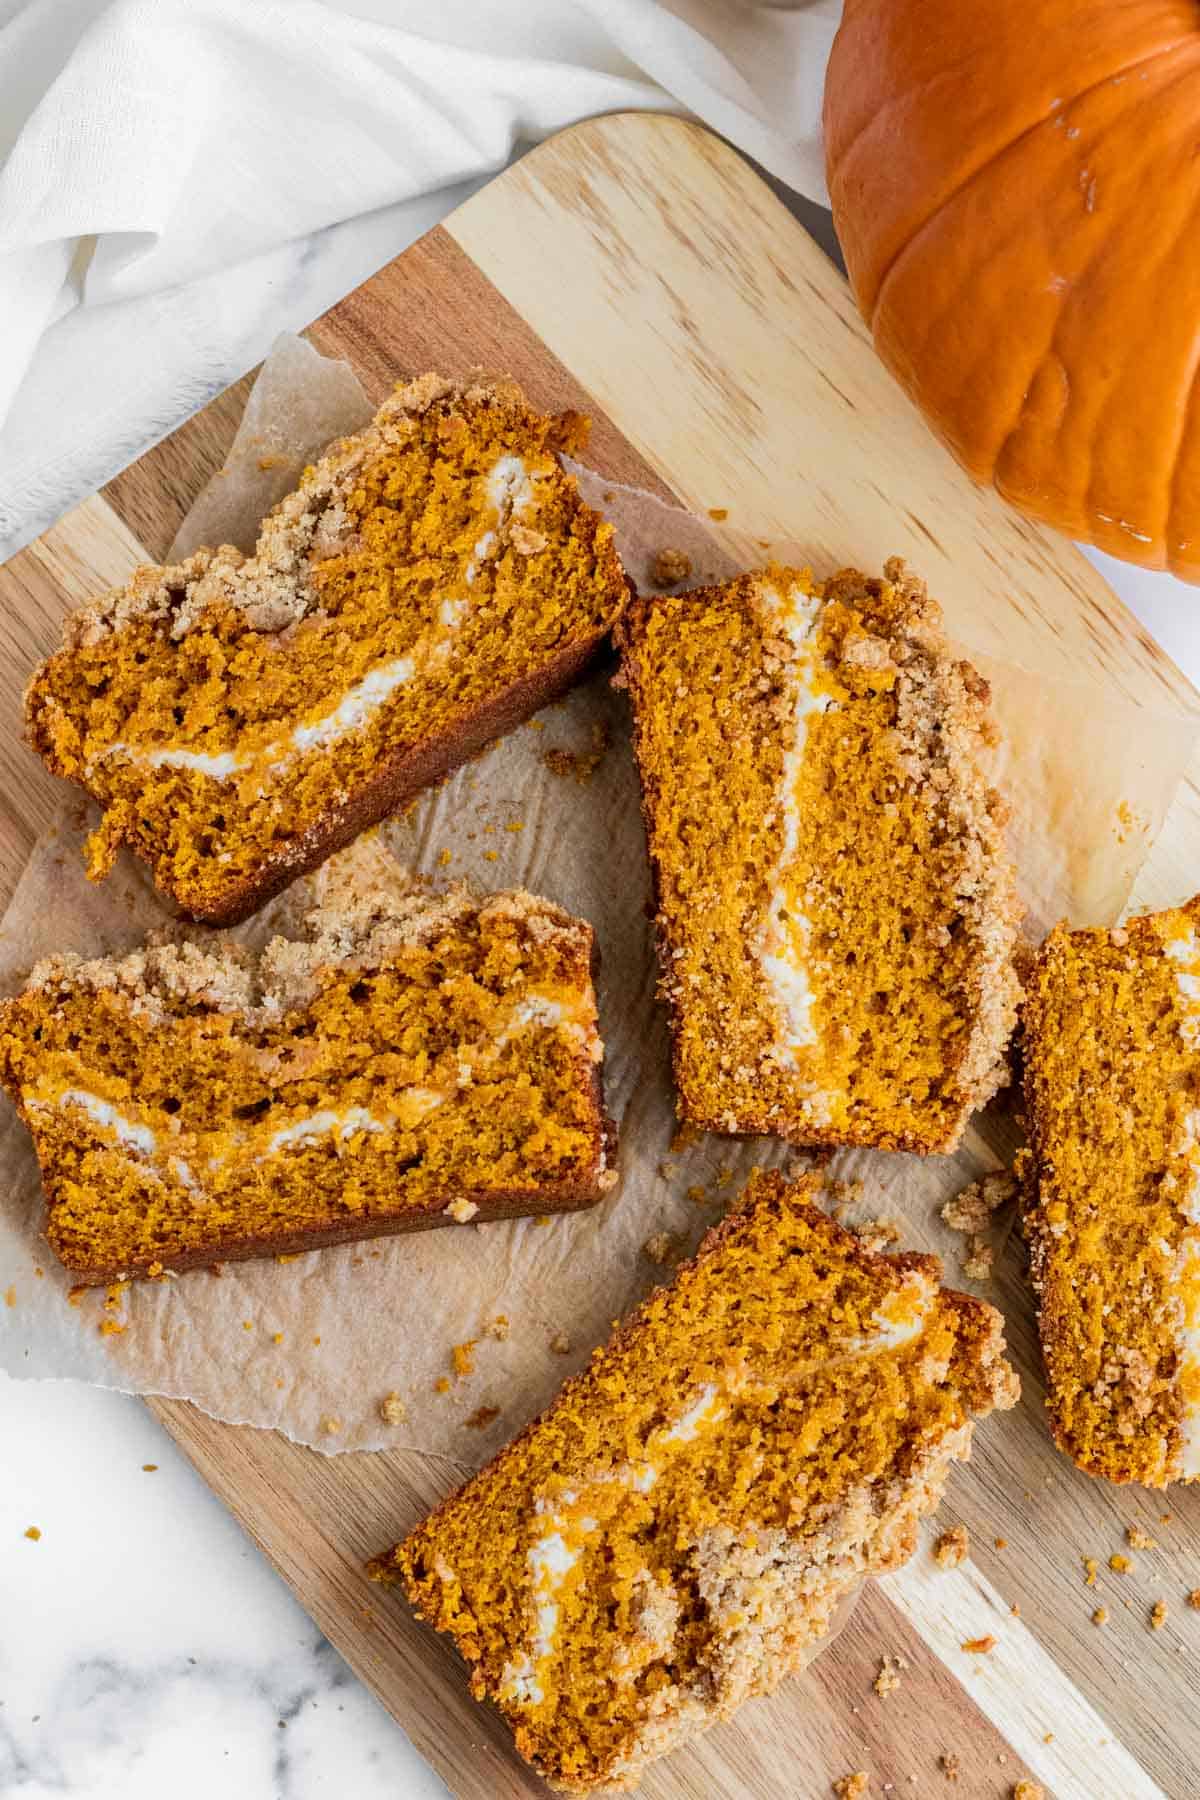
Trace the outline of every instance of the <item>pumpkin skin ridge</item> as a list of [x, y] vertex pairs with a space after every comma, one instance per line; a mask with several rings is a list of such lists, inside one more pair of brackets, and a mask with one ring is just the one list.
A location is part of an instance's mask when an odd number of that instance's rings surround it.
[[[1200, 214], [1200, 8], [1169, 0], [1097, 0], [1086, 8], [1090, 31], [1076, 54], [1071, 35], [1076, 23], [1068, 0], [1043, 0], [1033, 24], [993, 0], [965, 16], [946, 0], [848, 0], [824, 98], [829, 186], [855, 297], [883, 359], [952, 455], [1019, 509], [1127, 560], [1200, 582], [1200, 258], [1194, 253]], [[1016, 82], [1028, 42], [1029, 80]]]
[[[993, 151], [956, 185], [943, 191], [932, 204], [932, 209], [891, 257], [876, 278], [874, 305], [868, 314], [860, 301], [860, 308], [869, 326], [873, 327], [886, 283], [894, 267], [943, 209], [953, 203], [981, 176], [993, 173], [1001, 159], [1028, 139], [1031, 134], [1051, 124], [1056, 113], [1066, 111], [1061, 103], [1049, 109], [1007, 141], [999, 152]], [[1125, 79], [1181, 47], [1188, 48], [1189, 40], [1179, 38], [1175, 43], [1162, 47], [1107, 75], [1071, 96], [1070, 106], [1074, 106], [1116, 79]], [[870, 120], [848, 145], [844, 154], [848, 155], [870, 127]]]

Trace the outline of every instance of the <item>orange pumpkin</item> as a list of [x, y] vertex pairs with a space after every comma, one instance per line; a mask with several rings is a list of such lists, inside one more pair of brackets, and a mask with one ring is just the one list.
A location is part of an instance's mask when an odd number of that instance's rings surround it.
[[1027, 512], [1127, 560], [1200, 582], [1200, 7], [1195, 0], [847, 0], [828, 71], [825, 101], [826, 155], [834, 217], [855, 294], [884, 359], [967, 470]]

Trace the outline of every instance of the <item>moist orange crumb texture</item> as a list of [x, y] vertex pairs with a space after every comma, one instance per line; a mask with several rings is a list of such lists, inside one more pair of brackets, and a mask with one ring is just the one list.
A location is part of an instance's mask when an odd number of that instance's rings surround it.
[[956, 1144], [968, 1114], [998, 1087], [1019, 993], [1011, 962], [1019, 910], [1003, 841], [1003, 807], [981, 771], [991, 734], [986, 683], [948, 651], [936, 605], [896, 561], [880, 581], [847, 572], [822, 585], [805, 571], [771, 568], [713, 589], [635, 603], [620, 626], [658, 899], [664, 991], [674, 1014], [676, 1078], [684, 1117], [711, 1130], [774, 1133], [798, 1140], [942, 1151]]
[[337, 908], [312, 913], [306, 942], [276, 939], [257, 960], [213, 940], [153, 948], [116, 961], [86, 963], [63, 957], [39, 966], [26, 992], [0, 1007], [0, 1075], [33, 1135], [48, 1201], [48, 1240], [67, 1267], [87, 1280], [329, 1241], [420, 1223], [444, 1222], [497, 1210], [538, 1212], [597, 1199], [607, 1183], [589, 928], [528, 895], [499, 895], [481, 903], [460, 892], [436, 902], [415, 895], [397, 911], [354, 921]]
[[658, 1289], [536, 1423], [372, 1569], [379, 1579], [403, 1582], [419, 1613], [450, 1635], [473, 1667], [472, 1692], [495, 1701], [513, 1726], [519, 1751], [554, 1783], [574, 1792], [602, 1784], [632, 1785], [646, 1761], [669, 1750], [798, 1667], [860, 1577], [901, 1563], [915, 1546], [915, 1518], [936, 1504], [950, 1460], [967, 1455], [973, 1416], [1013, 1402], [1016, 1381], [1002, 1358], [999, 1316], [988, 1306], [938, 1289], [938, 1263], [925, 1257], [873, 1257], [813, 1204], [819, 1184], [762, 1173], [671, 1286]]
[[[608, 524], [583, 504], [557, 453], [580, 442], [586, 420], [535, 413], [512, 384], [456, 386], [430, 375], [396, 391], [364, 434], [336, 443], [265, 521], [252, 558], [224, 546], [166, 568], [149, 567], [68, 621], [63, 648], [37, 671], [27, 695], [28, 735], [54, 772], [82, 784], [104, 808], [104, 822], [90, 844], [90, 872], [102, 876], [123, 841], [150, 864], [157, 882], [194, 915], [218, 917], [229, 893], [269, 863], [301, 854], [305, 834], [355, 794], [384, 761], [455, 736], [481, 705], [600, 639], [627, 594]], [[546, 693], [517, 705], [517, 717], [534, 710]]]
[[1052, 1420], [1059, 1444], [1088, 1472], [1156, 1487], [1200, 1473], [1200, 899], [1182, 908], [1137, 919], [1117, 931], [1055, 929], [1041, 951], [1027, 996], [1025, 1093], [1031, 1139], [1026, 1206]]

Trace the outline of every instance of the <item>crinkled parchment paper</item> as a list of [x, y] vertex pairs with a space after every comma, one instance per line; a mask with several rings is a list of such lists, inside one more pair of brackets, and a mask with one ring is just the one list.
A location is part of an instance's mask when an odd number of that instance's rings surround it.
[[[400, 860], [438, 880], [463, 877], [484, 890], [523, 884], [593, 921], [601, 949], [600, 1001], [609, 1107], [621, 1123], [621, 1185], [592, 1212], [546, 1220], [459, 1227], [149, 1283], [76, 1295], [42, 1239], [38, 1175], [27, 1137], [5, 1101], [0, 1124], [0, 1365], [16, 1375], [73, 1377], [133, 1391], [186, 1397], [219, 1418], [275, 1428], [326, 1451], [404, 1445], [478, 1464], [550, 1399], [563, 1378], [721, 1213], [753, 1165], [784, 1165], [791, 1154], [777, 1143], [702, 1138], [676, 1153], [665, 1021], [655, 1000], [648, 874], [624, 701], [604, 669], [381, 830]], [[1075, 691], [992, 661], [986, 666], [1007, 740], [1000, 767], [1013, 807], [1013, 837], [1035, 936], [1057, 916], [1097, 922], [1117, 917], [1194, 746], [1196, 723], [1137, 712], [1119, 722], [1085, 685]], [[250, 542], [253, 522], [325, 437], [355, 428], [369, 411], [348, 370], [290, 341], [267, 364], [227, 467], [196, 504], [205, 540]], [[70, 804], [33, 854], [0, 931], [0, 977], [11, 991], [36, 957], [52, 950], [119, 951], [165, 918], [141, 867], [124, 858], [106, 885], [91, 887], [82, 876], [83, 808]], [[869, 1178], [863, 1212], [899, 1214], [908, 1243], [950, 1249], [934, 1208], [968, 1178], [996, 1165], [1015, 1133], [1001, 1102], [953, 1159], [852, 1154], [839, 1159], [839, 1172]], [[688, 550], [695, 582], [721, 578], [739, 553], [715, 543], [707, 523], [583, 471], [587, 494], [614, 518], [628, 568], [645, 585], [650, 557], [663, 546]], [[260, 940], [286, 915], [286, 896], [241, 931]], [[403, 1423], [385, 1424], [379, 1403], [394, 1392], [407, 1408]], [[470, 1373], [456, 1373], [453, 1348], [470, 1344]], [[763, 546], [746, 544], [744, 564], [764, 560]], [[796, 559], [798, 547], [779, 544], [776, 556]]]

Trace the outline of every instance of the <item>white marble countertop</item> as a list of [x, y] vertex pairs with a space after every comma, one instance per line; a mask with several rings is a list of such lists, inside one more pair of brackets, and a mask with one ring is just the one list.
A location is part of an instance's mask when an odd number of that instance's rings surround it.
[[[0, 1797], [28, 1800], [187, 1800], [216, 1792], [236, 1800], [418, 1800], [447, 1792], [397, 1726], [354, 1677], [141, 1403], [109, 1392], [57, 1383], [26, 1383], [0, 1377]], [[162, 393], [126, 387], [118, 428], [110, 434], [110, 467], [63, 467], [61, 490], [41, 492], [39, 525], [44, 526], [260, 357], [279, 330], [299, 328], [404, 246], [382, 213], [273, 254], [268, 267], [206, 282], [213, 317], [235, 306], [246, 321], [217, 368], [207, 359], [203, 392], [190, 390], [165, 413]], [[1194, 681], [1200, 681], [1200, 593], [1097, 557], [1109, 579]], [[69, 405], [70, 346], [65, 333], [59, 392], [25, 397], [14, 426], [32, 432], [40, 405]], [[120, 399], [122, 357], [133, 358], [134, 343], [113, 344], [114, 408]], [[183, 316], [184, 337], [196, 321]]]

